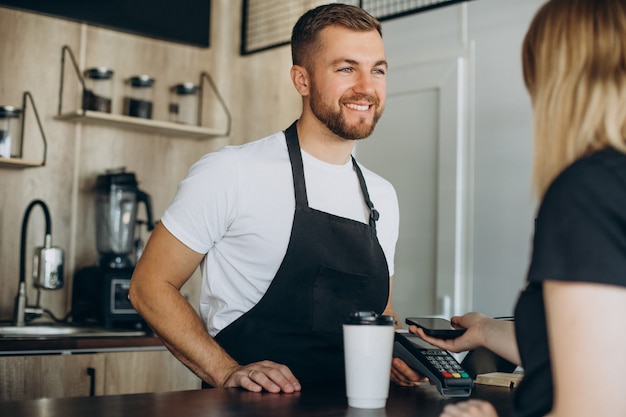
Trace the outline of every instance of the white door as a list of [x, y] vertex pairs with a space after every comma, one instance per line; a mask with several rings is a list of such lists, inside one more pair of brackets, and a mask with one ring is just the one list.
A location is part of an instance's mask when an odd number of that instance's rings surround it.
[[456, 58], [414, 63], [391, 69], [388, 80], [386, 109], [371, 138], [358, 142], [355, 152], [357, 160], [392, 182], [397, 191], [400, 207], [400, 233], [396, 251], [393, 296], [394, 307], [401, 320], [409, 316], [426, 315], [448, 316], [466, 311], [470, 299], [466, 250], [468, 209], [467, 204], [467, 109], [464, 90], [466, 83], [465, 58]]

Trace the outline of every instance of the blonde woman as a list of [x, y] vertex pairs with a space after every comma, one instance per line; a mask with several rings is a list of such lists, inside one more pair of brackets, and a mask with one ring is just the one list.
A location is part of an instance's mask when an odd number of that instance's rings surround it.
[[[412, 325], [411, 330], [431, 343], [456, 352], [483, 346], [523, 366], [526, 375], [514, 394], [516, 417], [551, 416], [555, 417], [626, 416], [626, 395], [624, 388], [626, 359], [626, 0], [549, 0], [539, 11], [532, 22], [523, 44], [524, 79], [532, 100], [535, 116], [534, 185], [541, 202], [536, 221], [532, 258], [526, 287], [520, 295], [515, 311], [515, 323], [494, 320], [477, 313], [470, 313], [452, 320], [469, 329], [462, 337], [448, 341], [430, 338]], [[472, 400], [447, 406], [440, 416], [497, 416], [490, 403]]]

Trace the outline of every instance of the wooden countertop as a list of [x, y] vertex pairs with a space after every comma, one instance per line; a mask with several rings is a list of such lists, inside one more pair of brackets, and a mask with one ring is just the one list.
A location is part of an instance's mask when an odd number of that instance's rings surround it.
[[[403, 388], [392, 384], [386, 408], [373, 410], [359, 409], [348, 407], [343, 386], [323, 384], [306, 385], [300, 393], [286, 394], [253, 393], [233, 388], [225, 388], [172, 392], [124, 395], [0, 402], [0, 415], [15, 417], [112, 417], [173, 417], [276, 417], [407, 417], [411, 416], [430, 417], [437, 417], [445, 405], [459, 400], [441, 397], [434, 387], [427, 384], [419, 387]], [[512, 417], [512, 390], [508, 388], [480, 385], [473, 388], [472, 397], [491, 401], [499, 413], [499, 417]]]
[[165, 349], [161, 341], [155, 336], [123, 336], [119, 337], [47, 337], [38, 339], [32, 338], [0, 338], [0, 355], [48, 354], [59, 353], [76, 353], [125, 350], [148, 350]]

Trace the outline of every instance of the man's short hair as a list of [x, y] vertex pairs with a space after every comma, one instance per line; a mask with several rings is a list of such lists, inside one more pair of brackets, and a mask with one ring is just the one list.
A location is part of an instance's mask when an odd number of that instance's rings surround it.
[[319, 34], [326, 27], [335, 25], [356, 31], [366, 31], [377, 30], [382, 38], [382, 31], [380, 22], [360, 7], [344, 4], [333, 3], [319, 6], [308, 11], [300, 17], [293, 28], [291, 40], [292, 64], [309, 67], [311, 58], [320, 49]]

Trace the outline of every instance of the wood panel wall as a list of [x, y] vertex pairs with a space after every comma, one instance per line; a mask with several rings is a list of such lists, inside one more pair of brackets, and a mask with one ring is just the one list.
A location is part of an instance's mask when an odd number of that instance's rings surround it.
[[[65, 285], [63, 289], [42, 292], [41, 304], [60, 318], [70, 311], [72, 276], [76, 269], [93, 263], [97, 258], [94, 221], [93, 187], [97, 176], [109, 168], [123, 167], [136, 174], [140, 188], [151, 195], [155, 220], [160, 218], [190, 166], [204, 154], [227, 144], [242, 144], [285, 128], [300, 114], [300, 99], [288, 79], [291, 62], [289, 47], [284, 47], [245, 57], [239, 56], [241, 0], [218, 0], [212, 2], [211, 48], [201, 48], [157, 40], [8, 8], [0, 8], [0, 105], [21, 106], [22, 92], [30, 90], [38, 109], [48, 141], [47, 165], [43, 167], [22, 169], [0, 168], [0, 320], [11, 320], [19, 275], [19, 255], [21, 223], [26, 208], [33, 199], [43, 199], [51, 211], [53, 244], [65, 249]], [[197, 81], [202, 71], [210, 72], [232, 114], [232, 129], [229, 137], [209, 140], [199, 140], [56, 120], [63, 45], [68, 45], [75, 54], [81, 69], [96, 66], [107, 66], [115, 70], [113, 113], [120, 113], [125, 78], [145, 73], [155, 77], [153, 118], [167, 120], [168, 87], [183, 81]], [[31, 284], [30, 273], [33, 247], [43, 245], [44, 225], [42, 212], [36, 207], [30, 216], [26, 262], [29, 302], [35, 302], [35, 290]], [[31, 114], [26, 128], [24, 157], [30, 152], [36, 160], [40, 139]], [[78, 86], [67, 77], [63, 108], [71, 108], [71, 97], [78, 94]], [[199, 284], [197, 275], [184, 290], [196, 307]], [[66, 63], [66, 74], [72, 68]]]

